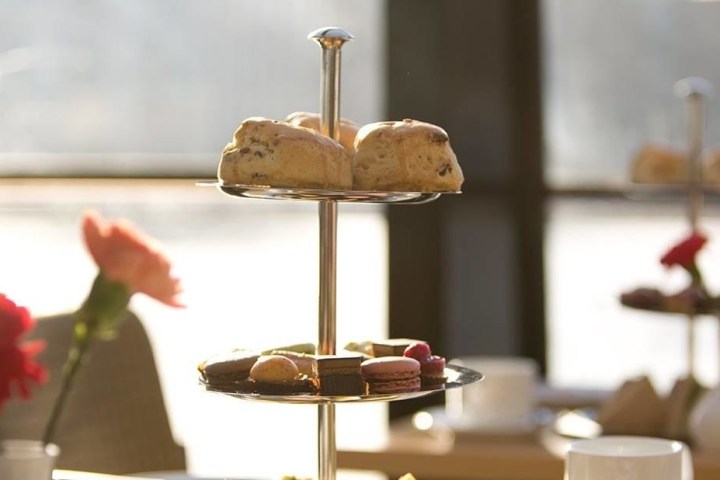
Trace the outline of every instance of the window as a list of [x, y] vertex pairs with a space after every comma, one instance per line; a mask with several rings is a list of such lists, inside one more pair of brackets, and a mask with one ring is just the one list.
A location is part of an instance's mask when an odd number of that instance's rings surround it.
[[341, 114], [361, 123], [380, 120], [383, 101], [382, 76], [384, 33], [381, 17], [384, 2], [321, 1], [298, 2], [215, 1], [201, 4], [188, 0], [168, 3], [104, 0], [91, 3], [30, 1], [6, 2], [0, 21], [0, 102], [0, 122], [1, 174], [60, 175], [94, 174], [109, 175], [208, 176], [216, 170], [219, 154], [241, 119], [257, 115], [281, 120], [294, 111], [318, 111], [320, 87], [320, 48], [305, 36], [321, 26], [341, 24], [359, 39], [344, 47]]

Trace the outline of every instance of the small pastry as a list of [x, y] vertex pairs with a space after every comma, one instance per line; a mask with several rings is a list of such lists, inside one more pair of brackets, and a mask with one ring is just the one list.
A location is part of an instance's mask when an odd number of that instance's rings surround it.
[[312, 376], [315, 369], [316, 360], [315, 355], [304, 353], [298, 353], [293, 351], [281, 350], [272, 350], [269, 355], [279, 355], [287, 358], [294, 362], [301, 374], [310, 377]]
[[656, 288], [640, 287], [631, 291], [623, 292], [620, 297], [621, 304], [634, 308], [652, 310], [660, 310], [663, 308], [664, 296], [662, 292]]
[[358, 396], [366, 393], [366, 386], [361, 373], [361, 364], [364, 358], [360, 355], [318, 355], [316, 359], [314, 376], [316, 380], [320, 394], [330, 396], [335, 395]]
[[428, 343], [423, 341], [419, 341], [407, 346], [403, 353], [403, 356], [416, 359], [416, 360], [421, 361], [427, 358], [433, 354], [430, 348]]
[[369, 358], [373, 356], [372, 341], [363, 341], [361, 342], [349, 342], [344, 346], [344, 350], [348, 352], [358, 353], [359, 354], [366, 358]]
[[396, 356], [385, 356], [387, 357], [376, 358], [365, 360], [361, 366], [362, 375], [368, 384], [369, 394], [384, 394], [410, 392], [417, 391], [421, 389], [420, 370], [420, 363], [416, 360], [411, 358]]
[[257, 353], [245, 350], [236, 349], [229, 352], [216, 355], [203, 362], [198, 365], [198, 369], [209, 386], [216, 389], [227, 391], [250, 392], [253, 387], [252, 383], [247, 381], [251, 370], [259, 357]]
[[411, 345], [418, 342], [420, 340], [403, 338], [399, 338], [395, 339], [391, 339], [372, 342], [372, 353], [374, 357], [393, 356], [402, 356], [406, 348]]
[[293, 361], [285, 357], [278, 355], [263, 355], [256, 362], [250, 372], [250, 379], [254, 382], [257, 393], [276, 395], [284, 395], [298, 393], [309, 393], [312, 389], [312, 385], [309, 379], [305, 377], [301, 377], [299, 370]]
[[261, 351], [262, 355], [270, 355], [274, 351], [284, 351], [307, 354], [314, 354], [316, 350], [315, 344], [307, 342], [305, 343], [298, 343], [280, 346]]
[[421, 383], [423, 387], [431, 387], [441, 385], [445, 383], [447, 379], [445, 372], [445, 367], [446, 361], [444, 357], [432, 355], [420, 361], [421, 371]]
[[447, 379], [444, 372], [445, 368], [445, 358], [433, 354], [429, 346], [426, 342], [417, 342], [407, 347], [402, 356], [416, 359], [420, 363], [421, 369], [421, 382], [423, 387], [429, 387], [444, 384]]

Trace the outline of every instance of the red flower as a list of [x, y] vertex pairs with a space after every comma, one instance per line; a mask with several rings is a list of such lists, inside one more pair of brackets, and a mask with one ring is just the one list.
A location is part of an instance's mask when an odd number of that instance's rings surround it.
[[44, 343], [40, 341], [19, 343], [19, 338], [33, 327], [34, 321], [26, 308], [18, 306], [4, 295], [0, 294], [0, 409], [11, 396], [14, 383], [23, 398], [30, 398], [29, 380], [39, 383], [45, 382], [47, 375], [46, 369], [32, 358], [44, 348]]
[[697, 252], [702, 248], [708, 239], [701, 232], [693, 232], [690, 236], [671, 248], [661, 259], [661, 263], [667, 267], [678, 265], [687, 269], [693, 268]]

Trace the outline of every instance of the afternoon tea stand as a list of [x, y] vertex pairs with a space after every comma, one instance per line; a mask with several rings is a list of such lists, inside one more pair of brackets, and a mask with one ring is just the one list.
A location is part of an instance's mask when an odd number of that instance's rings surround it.
[[[456, 192], [405, 192], [351, 191], [293, 188], [276, 188], [265, 186], [230, 184], [219, 181], [199, 182], [205, 186], [215, 186], [225, 194], [236, 197], [262, 199], [318, 201], [319, 235], [319, 304], [317, 353], [321, 355], [334, 355], [336, 351], [336, 273], [338, 204], [344, 202], [394, 204], [419, 204], [436, 200], [443, 193], [460, 193]], [[445, 371], [448, 380], [444, 385], [424, 388], [419, 391], [403, 393], [329, 396], [312, 394], [274, 395], [220, 391], [216, 392], [244, 399], [299, 404], [318, 404], [318, 480], [335, 480], [337, 467], [335, 404], [350, 402], [390, 401], [414, 398], [466, 385], [481, 380], [483, 375], [468, 368], [447, 364]], [[323, 135], [337, 140], [339, 136], [340, 65], [342, 45], [354, 38], [349, 32], [337, 27], [324, 27], [310, 33], [308, 38], [318, 43], [322, 53], [322, 70], [320, 120], [320, 130]], [[214, 391], [210, 385], [204, 385], [207, 390]]]
[[[712, 87], [705, 79], [694, 77], [687, 77], [675, 83], [674, 90], [676, 96], [686, 100], [688, 109], [687, 120], [687, 180], [680, 185], [653, 185], [648, 189], [652, 193], [660, 193], [664, 192], [685, 193], [687, 197], [686, 217], [691, 232], [697, 231], [705, 200], [705, 185], [703, 181], [703, 174], [702, 157], [704, 146], [706, 104], [707, 98], [712, 93]], [[624, 306], [634, 309], [649, 311], [660, 314], [681, 314], [687, 319], [687, 378], [696, 378], [696, 364], [695, 360], [696, 340], [695, 326], [697, 315], [710, 315], [715, 316], [719, 313], [714, 305], [707, 305], [703, 307], [695, 306], [686, 311], [674, 311], [664, 310], [660, 307], [653, 307], [623, 302]], [[640, 187], [639, 192], [646, 191]]]

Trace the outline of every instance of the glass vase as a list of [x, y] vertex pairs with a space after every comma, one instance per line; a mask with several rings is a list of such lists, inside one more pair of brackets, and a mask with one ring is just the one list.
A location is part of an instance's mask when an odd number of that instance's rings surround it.
[[2, 440], [0, 444], [0, 479], [5, 480], [51, 480], [54, 465], [60, 450], [58, 446], [53, 444], [45, 445], [40, 441], [26, 440]]

